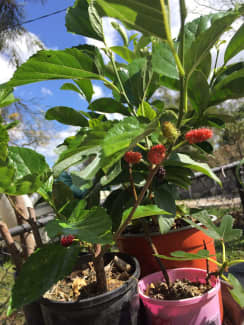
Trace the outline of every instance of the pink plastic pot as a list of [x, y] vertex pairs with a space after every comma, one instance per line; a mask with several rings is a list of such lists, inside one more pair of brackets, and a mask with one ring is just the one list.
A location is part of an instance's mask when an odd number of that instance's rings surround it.
[[[165, 301], [150, 298], [144, 294], [147, 285], [153, 282], [159, 282], [164, 279], [161, 272], [157, 272], [144, 277], [139, 282], [139, 294], [145, 308], [148, 322], [147, 324], [154, 325], [221, 325], [223, 318], [223, 311], [221, 291], [220, 281], [218, 279], [213, 283], [214, 287], [202, 296], [192, 298], [177, 300], [163, 300]], [[171, 281], [178, 279], [187, 279], [194, 281], [201, 279], [205, 279], [206, 271], [200, 269], [190, 268], [183, 268], [179, 269], [173, 269], [167, 270]]]

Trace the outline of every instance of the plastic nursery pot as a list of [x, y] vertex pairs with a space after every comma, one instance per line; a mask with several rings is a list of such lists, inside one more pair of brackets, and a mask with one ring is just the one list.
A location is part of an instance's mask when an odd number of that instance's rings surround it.
[[[214, 240], [201, 231], [190, 226], [187, 226], [177, 230], [173, 230], [168, 233], [163, 235], [159, 233], [152, 233], [151, 236], [153, 242], [157, 248], [159, 253], [168, 256], [174, 251], [180, 250], [191, 253], [195, 253], [199, 250], [204, 248], [204, 240], [211, 256], [216, 254], [215, 249]], [[145, 239], [143, 234], [123, 234], [118, 241], [118, 246], [120, 251], [136, 257], [140, 263], [141, 269], [141, 277], [150, 274], [159, 270], [159, 266], [152, 254], [151, 248]], [[206, 261], [203, 259], [187, 261], [172, 261], [163, 259], [162, 261], [167, 269], [187, 267], [206, 269]], [[216, 271], [217, 267], [213, 262], [209, 262], [210, 273]]]
[[[159, 300], [150, 298], [144, 294], [147, 285], [153, 282], [159, 282], [163, 280], [163, 276], [161, 272], [157, 272], [143, 278], [139, 282], [139, 291], [140, 297], [145, 308], [147, 319], [147, 324], [154, 325], [221, 325], [223, 318], [223, 312], [220, 281], [218, 278], [213, 288], [203, 295], [198, 297], [176, 300]], [[171, 281], [178, 279], [188, 279], [192, 281], [200, 279], [204, 279], [206, 275], [206, 271], [200, 269], [188, 268], [183, 268], [179, 269], [175, 269], [167, 270]]]
[[[117, 253], [116, 254], [132, 266], [133, 270], [133, 273], [129, 280], [125, 282], [122, 286], [112, 291], [93, 297], [81, 300], [77, 302], [62, 302], [52, 301], [48, 299], [42, 298], [40, 302], [45, 324], [46, 325], [79, 325], [83, 324], [90, 325], [102, 324], [107, 325], [120, 325], [124, 324], [133, 325], [139, 325], [139, 320], [138, 320], [140, 304], [137, 285], [140, 274], [140, 267], [138, 262], [136, 259], [125, 254]], [[109, 263], [115, 255], [115, 253], [109, 253], [105, 255], [105, 264]], [[92, 258], [86, 258], [90, 255], [81, 256], [81, 263], [83, 259], [85, 259], [85, 263]]]

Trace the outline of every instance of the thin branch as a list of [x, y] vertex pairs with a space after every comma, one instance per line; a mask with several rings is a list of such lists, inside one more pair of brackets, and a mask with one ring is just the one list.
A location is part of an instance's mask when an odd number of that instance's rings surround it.
[[145, 238], [149, 244], [151, 248], [153, 253], [155, 254], [154, 256], [154, 257], [159, 265], [160, 268], [162, 272], [165, 279], [166, 283], [168, 287], [169, 290], [171, 286], [171, 285], [170, 281], [169, 276], [165, 267], [162, 261], [159, 257], [155, 256], [155, 255], [159, 255], [158, 251], [155, 245], [152, 240], [148, 227], [149, 226], [145, 223], [147, 222], [143, 222], [144, 234]]
[[33, 232], [34, 237], [36, 242], [36, 246], [39, 248], [43, 246], [43, 243], [40, 234], [39, 230], [36, 223], [36, 217], [35, 210], [32, 208], [28, 207], [27, 209], [29, 214], [29, 219], [28, 217], [27, 222], [31, 225]]
[[6, 244], [11, 255], [11, 257], [16, 268], [16, 270], [18, 273], [21, 269], [22, 265], [22, 261], [21, 254], [16, 245], [11, 235], [7, 226], [4, 222], [0, 221], [0, 232], [5, 241]]

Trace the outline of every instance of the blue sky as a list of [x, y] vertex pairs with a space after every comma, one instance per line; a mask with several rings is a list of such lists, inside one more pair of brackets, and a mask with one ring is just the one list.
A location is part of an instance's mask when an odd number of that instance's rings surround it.
[[[41, 82], [16, 88], [14, 96], [23, 98], [28, 101], [33, 99], [37, 102], [40, 108], [44, 111], [54, 106], [69, 106], [79, 110], [86, 110], [87, 106], [87, 102], [81, 98], [78, 94], [71, 91], [60, 90], [61, 85], [67, 81], [55, 81]], [[27, 31], [37, 36], [47, 49], [60, 50], [70, 47], [89, 42], [91, 44], [97, 45], [97, 41], [85, 39], [81, 36], [66, 32], [65, 21], [65, 11], [58, 14], [23, 25]], [[73, 5], [75, 0], [47, 0], [41, 5], [41, 1], [27, 0], [24, 2], [21, 0], [16, 0], [20, 3], [24, 4], [25, 20], [33, 19], [68, 7]], [[51, 166], [55, 159], [54, 150], [57, 145], [62, 142], [65, 137], [71, 135], [75, 132], [75, 128], [64, 126], [58, 123], [49, 122], [52, 133], [51, 141], [48, 146], [38, 148], [39, 152], [46, 156], [48, 162]], [[171, 26], [173, 36], [176, 36], [179, 28], [178, 0], [171, 0]], [[121, 41], [119, 36], [115, 30], [110, 28], [110, 21], [106, 18], [104, 24], [104, 29], [107, 41], [110, 46], [117, 44]], [[8, 63], [6, 59], [0, 53], [0, 64], [1, 68], [0, 83], [7, 81], [11, 76], [14, 70]], [[97, 81], [94, 81], [94, 88], [95, 93], [93, 99], [100, 97], [110, 96], [110, 91]], [[17, 42], [24, 61], [37, 50], [34, 48], [28, 49], [23, 38]], [[192, 10], [194, 7], [194, 0], [187, 0], [187, 6]], [[198, 14], [189, 13], [188, 20], [196, 18]], [[196, 12], [206, 13], [205, 8], [200, 8]]]
[[[61, 85], [68, 81], [64, 80], [41, 82], [33, 84], [17, 87], [14, 92], [16, 97], [24, 98], [26, 100], [33, 100], [38, 103], [39, 107], [44, 111], [54, 106], [67, 106], [72, 107], [78, 110], [86, 110], [88, 105], [86, 101], [80, 97], [76, 92], [60, 90]], [[81, 36], [66, 32], [65, 21], [65, 11], [52, 16], [35, 21], [24, 25], [25, 29], [38, 37], [47, 49], [60, 50], [81, 44], [88, 43], [92, 43], [95, 41], [86, 39]], [[27, 1], [24, 6], [25, 17], [25, 21], [63, 9], [73, 5], [74, 0], [46, 0], [44, 4], [38, 1]], [[65, 126], [59, 123], [47, 121], [53, 129], [53, 136], [49, 145], [36, 149], [45, 156], [48, 162], [51, 166], [56, 158], [53, 151], [57, 144], [61, 143], [64, 138], [74, 133], [77, 128]], [[94, 91], [93, 100], [99, 97], [109, 96], [112, 93], [98, 81], [94, 81]], [[114, 31], [108, 35], [108, 43], [111, 45], [120, 41], [118, 33]], [[23, 50], [26, 47], [21, 40], [19, 46], [23, 51], [23, 55], [24, 61], [30, 54], [27, 49]], [[7, 81], [14, 70], [10, 69], [6, 71], [7, 76], [3, 81]], [[106, 27], [110, 23], [106, 21]], [[1, 76], [0, 81], [1, 84]]]

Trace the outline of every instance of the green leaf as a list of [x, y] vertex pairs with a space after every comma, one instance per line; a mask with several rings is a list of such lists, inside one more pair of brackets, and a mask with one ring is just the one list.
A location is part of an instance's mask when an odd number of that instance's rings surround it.
[[145, 102], [142, 102], [139, 107], [137, 111], [137, 116], [142, 116], [146, 118], [151, 121], [155, 118], [156, 118], [157, 114], [155, 110], [151, 107], [149, 103]]
[[91, 155], [91, 160], [92, 160], [87, 166], [82, 168], [82, 170], [78, 171], [72, 171], [71, 173], [76, 176], [83, 180], [90, 181], [88, 180], [93, 180], [93, 179], [100, 168], [102, 166], [100, 165], [101, 159], [101, 151], [96, 149], [94, 150], [90, 149], [89, 151], [89, 155]]
[[40, 194], [42, 198], [46, 201], [52, 206], [53, 206], [52, 198], [51, 193], [52, 195], [53, 179], [53, 175], [51, 175], [45, 182], [44, 181], [38, 190], [37, 189], [38, 194]]
[[20, 273], [17, 277], [12, 292], [12, 298], [11, 307], [14, 309], [18, 309], [27, 304], [39, 299], [51, 286], [71, 273], [72, 271], [80, 251], [80, 247], [73, 245], [67, 248], [64, 247], [58, 244], [49, 244], [35, 251], [27, 260], [22, 267]]
[[244, 69], [243, 62], [239, 62], [234, 64], [227, 67], [224, 71], [217, 79], [212, 90], [212, 93], [210, 99], [209, 106], [218, 104], [228, 99], [241, 98], [243, 97], [244, 85], [243, 80], [244, 82]]
[[0, 122], [0, 160], [5, 161], [7, 157], [8, 153], [8, 146], [9, 138], [8, 133], [5, 126]]
[[107, 157], [113, 154], [118, 153], [118, 159], [127, 151], [132, 149], [136, 144], [136, 143], [140, 141], [147, 135], [151, 134], [155, 129], [158, 123], [160, 116], [159, 116], [149, 124], [144, 124], [140, 123], [135, 117], [129, 117], [124, 119], [118, 123], [117, 123], [108, 131], [106, 136], [104, 139], [102, 146], [105, 157]]
[[240, 28], [238, 30], [234, 35], [230, 41], [227, 47], [225, 52], [224, 61], [226, 63], [228, 61], [237, 54], [244, 49], [243, 39], [244, 37], [244, 24], [242, 24]]
[[46, 181], [50, 175], [50, 170], [43, 156], [30, 149], [26, 148], [14, 147], [9, 147], [9, 150], [7, 162], [8, 163], [4, 162], [4, 165], [0, 164], [0, 193], [6, 193], [10, 195], [17, 195], [28, 194], [32, 193], [36, 191], [41, 187], [42, 183]]
[[5, 88], [1, 89], [0, 87], [0, 108], [2, 107], [6, 107], [12, 104], [17, 101], [19, 100], [17, 99], [15, 99], [13, 93], [13, 89], [11, 88]]
[[66, 83], [62, 85], [60, 89], [65, 90], [71, 90], [76, 92], [83, 97], [85, 97], [88, 102], [90, 102], [92, 98], [93, 93], [93, 87], [91, 81], [86, 79], [81, 79], [77, 81], [73, 81], [77, 84], [77, 86], [71, 83]]
[[[132, 220], [141, 218], [149, 216], [165, 214], [170, 215], [171, 213], [159, 208], [157, 205], [141, 205], [139, 206], [138, 206], [133, 216]], [[127, 219], [130, 213], [133, 208], [129, 208], [123, 212], [122, 219], [122, 223]]]
[[174, 218], [176, 213], [176, 209], [175, 198], [172, 194], [172, 190], [169, 186], [163, 185], [159, 187], [156, 187], [154, 191], [155, 197], [155, 202], [159, 208], [168, 211], [166, 212], [170, 212], [170, 215], [166, 214], [167, 215], [160, 215], [158, 219], [159, 223], [160, 233], [162, 234], [167, 233], [170, 229], [174, 221]]
[[50, 109], [46, 112], [45, 117], [48, 120], [55, 120], [63, 124], [77, 126], [82, 126], [80, 127], [88, 126], [88, 121], [81, 113], [70, 107], [62, 106], [57, 106]]
[[152, 72], [149, 66], [146, 58], [139, 58], [134, 60], [134, 61], [127, 65], [128, 75], [127, 74], [123, 74], [124, 78], [124, 85], [126, 92], [126, 93], [130, 100], [133, 105], [138, 106], [140, 105], [145, 93], [147, 85], [148, 79], [149, 79]]
[[216, 240], [222, 240], [226, 242], [234, 240], [238, 240], [241, 237], [242, 231], [238, 229], [233, 229], [233, 220], [232, 216], [228, 215], [223, 216], [223, 217], [219, 226], [216, 226], [211, 219], [208, 214], [206, 210], [201, 212], [193, 215], [205, 228], [204, 228], [200, 225], [195, 223], [192, 221], [188, 219], [183, 219], [193, 226], [198, 229], [199, 229], [204, 232], [209, 236], [215, 239]]
[[121, 223], [122, 214], [125, 209], [125, 208], [130, 202], [132, 198], [131, 193], [122, 189], [118, 189], [118, 190], [111, 191], [109, 195], [106, 199], [104, 203], [104, 208], [105, 208], [112, 219], [112, 228], [114, 232], [117, 230]]
[[120, 102], [117, 101], [112, 98], [106, 97], [102, 98], [100, 98], [92, 102], [89, 107], [90, 110], [95, 111], [106, 113], [119, 113], [125, 115], [130, 115], [130, 113], [127, 107], [123, 106]]
[[119, 161], [113, 166], [112, 170], [110, 170], [108, 174], [103, 176], [100, 181], [102, 186], [104, 186], [108, 184], [112, 181], [120, 174], [122, 169], [121, 168], [121, 161]]
[[213, 173], [209, 166], [205, 163], [201, 163], [197, 162], [192, 159], [187, 155], [178, 153], [173, 153], [170, 157], [169, 159], [164, 162], [164, 166], [176, 166], [188, 168], [202, 173], [206, 175], [211, 178], [221, 186], [221, 182], [219, 178]]
[[195, 253], [190, 253], [182, 251], [175, 251], [170, 253], [171, 255], [171, 257], [163, 255], [156, 255], [157, 257], [169, 260], [173, 260], [184, 261], [191, 260], [206, 259], [210, 257], [213, 257], [213, 255], [209, 255], [209, 251], [204, 249], [202, 249]]
[[212, 25], [198, 36], [191, 44], [191, 46], [186, 50], [185, 55], [185, 71], [188, 73], [192, 73], [206, 57], [208, 55], [209, 51], [215, 44], [219, 39], [222, 34], [230, 27], [234, 20], [238, 18], [239, 13], [234, 11], [229, 11], [218, 16], [221, 18], [216, 18], [216, 15], [212, 21]]
[[[89, 157], [95, 155], [95, 157], [99, 158], [100, 156], [101, 147], [99, 146], [93, 146], [91, 145], [89, 149], [82, 150], [82, 147], [77, 149], [74, 153], [69, 155], [69, 156], [59, 160], [53, 167], [53, 171], [55, 176], [57, 176], [63, 171], [74, 165], [80, 164], [84, 161]], [[95, 160], [95, 166], [93, 162], [93, 168], [89, 167], [89, 165], [85, 168], [89, 168], [86, 170], [89, 171], [89, 175], [86, 175], [89, 177], [90, 174], [93, 173], [93, 169], [97, 167], [97, 160]], [[82, 174], [82, 170], [81, 173], [82, 176], [84, 173]]]
[[81, 79], [79, 80], [74, 80], [74, 81], [79, 87], [83, 95], [83, 97], [85, 97], [88, 102], [90, 102], [94, 93], [92, 84], [91, 80], [85, 79]]
[[17, 69], [12, 78], [5, 86], [9, 86], [13, 87], [17, 86], [41, 81], [57, 79], [77, 79], [77, 80], [86, 78], [101, 79], [97, 71], [97, 69], [92, 58], [88, 55], [84, 53], [80, 50], [75, 48], [70, 49], [62, 50], [53, 51], [55, 50], [43, 50], [34, 55]]
[[47, 233], [51, 238], [61, 234], [66, 235], [71, 234], [83, 241], [90, 243], [111, 244], [112, 242], [112, 231], [111, 233], [112, 225], [111, 217], [107, 214], [106, 210], [100, 207], [94, 207], [89, 210], [80, 211], [80, 209], [75, 210], [70, 220], [77, 220], [73, 223], [64, 222], [58, 219], [53, 220], [49, 222], [46, 226]]
[[240, 282], [239, 281], [233, 274], [229, 273], [228, 274], [228, 279], [230, 283], [233, 288], [230, 292], [235, 301], [238, 303], [241, 308], [244, 308], [244, 290]]
[[209, 87], [207, 79], [204, 74], [200, 71], [194, 71], [190, 78], [188, 86], [189, 90], [189, 95], [190, 97], [193, 101], [193, 106], [198, 112], [203, 110], [208, 106], [209, 94]]
[[67, 203], [68, 202], [74, 200], [74, 196], [69, 186], [64, 183], [60, 181], [55, 181], [53, 185], [52, 192], [52, 199], [54, 203], [56, 210], [58, 211], [64, 207]]
[[[125, 24], [127, 28], [138, 30], [144, 34], [157, 36], [157, 37], [165, 39], [166, 38], [164, 24], [161, 9], [160, 0], [151, 0], [150, 2], [147, 0], [123, 0], [123, 2], [120, 0], [97, 0], [96, 2], [100, 7], [103, 11], [103, 16], [113, 17], [118, 19]], [[168, 2], [166, 1], [166, 7]]]
[[175, 79], [179, 79], [179, 76], [174, 57], [173, 58], [172, 52], [167, 42], [166, 41], [162, 41], [162, 42], [154, 44], [153, 43], [152, 52], [152, 69], [153, 71], [162, 75], [165, 76]]
[[108, 132], [104, 139], [103, 145], [103, 149], [106, 157], [107, 156], [111, 155], [114, 153], [123, 149], [126, 149], [131, 144], [132, 140], [144, 132], [145, 128], [144, 129], [145, 126], [140, 124], [138, 120], [134, 117], [129, 117], [122, 120], [118, 123], [113, 126]]
[[65, 19], [66, 23], [66, 27], [68, 31], [73, 33], [103, 41], [103, 33], [102, 24], [98, 18], [96, 20], [96, 14], [95, 9], [93, 5], [88, 6], [87, 0], [76, 0], [74, 5], [68, 8]]
[[212, 154], [213, 152], [213, 147], [209, 142], [205, 141], [204, 142], [198, 143], [194, 145], [196, 148], [200, 148], [202, 150], [206, 153], [208, 154]]
[[112, 27], [119, 33], [123, 41], [125, 47], [127, 47], [129, 44], [128, 37], [126, 31], [121, 25], [116, 22], [111, 22]]
[[127, 48], [128, 47], [122, 46], [114, 46], [109, 48], [111, 49], [111, 50], [122, 58], [129, 63], [131, 63], [135, 58], [136, 60], [136, 54]]

